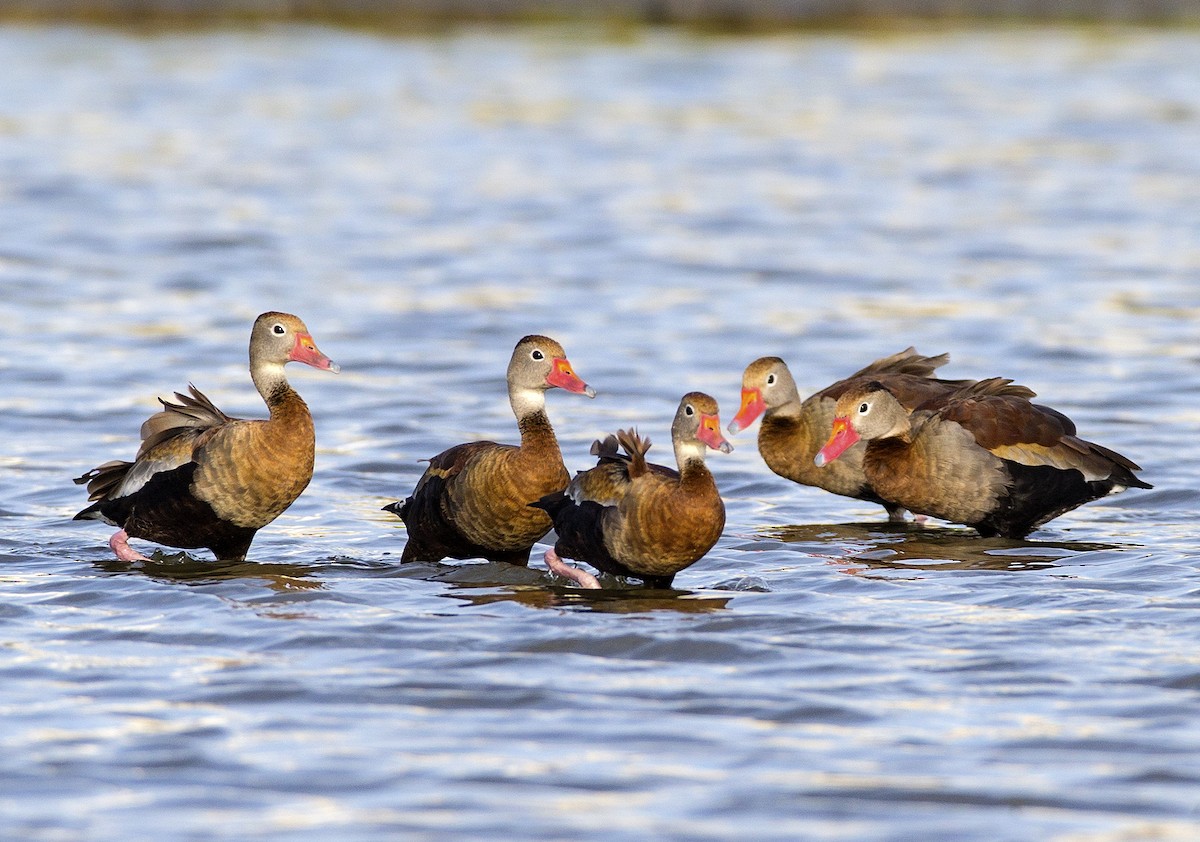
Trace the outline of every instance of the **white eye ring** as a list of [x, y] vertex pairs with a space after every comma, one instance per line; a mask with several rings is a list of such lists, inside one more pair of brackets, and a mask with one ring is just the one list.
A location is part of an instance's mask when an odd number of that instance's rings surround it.
[[540, 361], [544, 359], [544, 355], [542, 351], [538, 349], [532, 350], [530, 355], [532, 359], [536, 361]]
[[859, 414], [866, 414], [870, 408], [870, 404], [866, 402], [862, 402], [858, 408]]
[[281, 323], [276, 323], [273, 327], [273, 332], [277, 335], [281, 336], [286, 334], [286, 329]]
[[775, 384], [776, 380], [776, 376], [770, 373], [766, 379], [766, 385], [770, 386]]
[[690, 416], [694, 415], [694, 408], [690, 405], [686, 405], [684, 410], [686, 415]]

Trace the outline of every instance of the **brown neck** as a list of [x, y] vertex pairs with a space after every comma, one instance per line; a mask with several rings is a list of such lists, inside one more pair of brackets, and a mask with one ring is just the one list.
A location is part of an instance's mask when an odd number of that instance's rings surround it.
[[711, 488], [715, 489], [715, 481], [703, 458], [693, 458], [684, 459], [680, 465], [680, 486], [689, 494], [701, 492]]
[[269, 410], [271, 421], [281, 422], [287, 424], [301, 423], [311, 427], [312, 423], [311, 416], [308, 406], [295, 390], [290, 387], [286, 380], [281, 380], [272, 385], [271, 390], [263, 396]]
[[758, 429], [758, 452], [762, 453], [762, 457], [774, 471], [785, 470], [791, 473], [808, 469], [808, 464], [797, 468], [797, 462], [811, 462], [821, 444], [812, 433], [812, 423], [793, 415], [768, 415], [763, 417], [762, 424]]
[[518, 418], [518, 425], [521, 436], [521, 447], [523, 451], [538, 453], [545, 453], [550, 452], [561, 455], [555, 433], [543, 408], [535, 411]]
[[802, 417], [789, 414], [768, 414], [763, 417], [760, 427], [758, 439], [760, 451], [780, 449], [788, 453], [806, 453], [810, 447], [815, 452], [811, 425], [804, 422]]
[[892, 460], [901, 459], [907, 455], [912, 443], [903, 437], [896, 436], [882, 439], [878, 439], [867, 442], [864, 457], [864, 467], [869, 463], [875, 465], [885, 465], [892, 464]]

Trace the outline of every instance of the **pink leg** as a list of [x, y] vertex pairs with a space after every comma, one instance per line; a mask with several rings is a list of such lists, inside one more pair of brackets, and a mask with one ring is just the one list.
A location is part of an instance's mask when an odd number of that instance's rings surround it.
[[578, 569], [563, 562], [553, 549], [545, 551], [544, 559], [547, 566], [552, 572], [575, 583], [580, 587], [586, 589], [598, 589], [602, 587], [596, 577], [585, 571]]
[[131, 548], [128, 542], [129, 535], [122, 528], [110, 538], [109, 545], [119, 560], [127, 562], [138, 561], [148, 561], [151, 559]]

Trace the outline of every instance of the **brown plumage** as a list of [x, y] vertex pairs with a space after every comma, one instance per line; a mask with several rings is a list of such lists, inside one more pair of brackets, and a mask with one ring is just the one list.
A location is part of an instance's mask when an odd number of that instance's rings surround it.
[[815, 458], [818, 465], [833, 461], [859, 440], [868, 442], [863, 463], [867, 479], [878, 494], [915, 512], [974, 527], [982, 535], [1021, 538], [1040, 525], [1080, 505], [1128, 487], [1152, 488], [1133, 473], [1141, 469], [1123, 455], [1077, 437], [1074, 423], [1061, 412], [1029, 402], [1026, 389], [994, 377], [937, 398], [909, 413], [882, 382], [867, 382], [848, 390], [838, 399], [831, 437]]
[[[725, 519], [724, 506], [704, 459], [706, 447], [728, 452], [733, 449], [721, 434], [716, 400], [700, 392], [693, 392], [683, 396], [671, 428], [678, 471], [645, 461], [650, 442], [629, 429], [594, 444], [592, 452], [600, 457], [597, 466], [576, 476], [564, 491], [545, 496], [533, 505], [551, 514], [558, 537], [554, 549], [545, 553], [549, 568], [588, 587], [600, 587], [593, 577], [561, 563], [561, 557], [576, 558], [610, 574], [641, 578], [648, 587], [668, 588], [675, 575], [705, 555], [721, 535]], [[618, 442], [625, 454], [617, 452]]]
[[283, 365], [292, 360], [335, 372], [339, 368], [317, 349], [307, 328], [296, 316], [275, 311], [260, 315], [253, 326], [250, 343], [250, 373], [271, 414], [266, 420], [241, 420], [226, 415], [191, 384], [189, 394], [175, 393], [177, 403], [159, 399], [164, 408], [141, 425], [141, 444], [134, 461], [110, 461], [74, 480], [88, 487], [89, 499], [97, 502], [78, 513], [74, 519], [101, 519], [120, 528], [109, 544], [124, 561], [145, 558], [127, 546], [131, 536], [174, 547], [210, 549], [219, 559], [243, 560], [257, 530], [274, 520], [302, 493], [312, 477], [315, 437], [309, 408], [287, 382]]
[[534, 335], [521, 338], [513, 351], [507, 374], [509, 399], [521, 433], [520, 446], [481, 441], [457, 445], [432, 458], [410, 497], [383, 508], [397, 514], [407, 526], [408, 538], [401, 561], [435, 561], [445, 558], [482, 558], [526, 566], [532, 545], [549, 531], [552, 523], [545, 513], [529, 507], [529, 503], [566, 486], [570, 478], [545, 410], [545, 391], [557, 387], [594, 397], [595, 391], [574, 374], [561, 345], [548, 337]]
[[740, 410], [728, 426], [733, 434], [749, 426], [759, 415], [763, 416], [758, 436], [758, 448], [765, 462], [773, 472], [796, 483], [817, 487], [838, 495], [881, 503], [892, 520], [903, 520], [904, 510], [877, 495], [864, 476], [862, 465], [864, 446], [854, 447], [833, 465], [819, 470], [812, 461], [828, 435], [837, 399], [855, 384], [873, 380], [884, 383], [906, 408], [910, 409], [936, 396], [950, 392], [972, 381], [947, 381], [934, 378], [934, 371], [948, 361], [948, 354], [931, 357], [920, 355], [911, 347], [896, 354], [879, 359], [847, 378], [837, 382], [801, 401], [795, 381], [784, 361], [777, 357], [763, 357], [748, 365], [743, 376]]

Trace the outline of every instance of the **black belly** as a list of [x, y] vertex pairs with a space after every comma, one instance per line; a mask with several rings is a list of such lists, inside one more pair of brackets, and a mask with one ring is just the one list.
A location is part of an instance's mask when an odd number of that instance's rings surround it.
[[1079, 470], [1057, 468], [1050, 466], [1029, 466], [1004, 459], [1005, 468], [1011, 479], [1006, 492], [1000, 499], [997, 506], [981, 522], [971, 525], [984, 536], [998, 536], [1010, 538], [1023, 538], [1034, 529], [1054, 518], [1090, 501], [1106, 496], [1115, 486], [1115, 480], [1088, 481]]
[[208, 548], [220, 560], [243, 560], [258, 529], [235, 525], [217, 516], [210, 504], [195, 497], [191, 490], [196, 464], [190, 463], [179, 468], [154, 475], [142, 488], [130, 495], [98, 503], [97, 508], [107, 518], [120, 526], [131, 536], [178, 548]]

